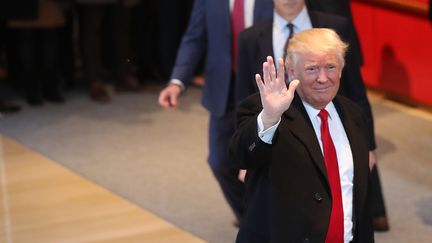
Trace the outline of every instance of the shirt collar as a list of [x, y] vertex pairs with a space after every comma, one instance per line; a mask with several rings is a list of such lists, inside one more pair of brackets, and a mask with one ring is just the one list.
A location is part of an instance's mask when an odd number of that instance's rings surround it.
[[[300, 12], [291, 22], [294, 26], [294, 33], [295, 33], [311, 28], [311, 22], [310, 18], [308, 14], [306, 5], [305, 4], [303, 8]], [[289, 22], [274, 11], [274, 15], [273, 19], [274, 19], [273, 23], [277, 29], [278, 30], [280, 31], [284, 29]]]
[[[302, 102], [310, 119], [312, 120], [314, 118], [318, 117], [320, 110], [313, 107], [309, 104], [306, 102], [302, 100]], [[337, 113], [336, 109], [333, 103], [334, 102], [329, 102], [324, 109], [329, 113], [329, 117], [331, 120], [333, 116], [334, 118], [334, 114]]]
[[305, 4], [303, 8], [301, 11], [297, 16], [292, 22], [296, 28], [297, 28], [298, 32], [307, 29], [311, 28], [311, 21], [307, 11], [306, 5]]

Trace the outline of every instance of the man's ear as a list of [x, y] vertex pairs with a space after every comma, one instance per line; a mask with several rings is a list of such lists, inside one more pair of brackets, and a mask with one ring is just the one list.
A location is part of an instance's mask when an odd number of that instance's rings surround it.
[[289, 81], [293, 81], [291, 80], [297, 79], [297, 78], [294, 72], [294, 70], [295, 69], [291, 68], [288, 64], [286, 68], [289, 79]]

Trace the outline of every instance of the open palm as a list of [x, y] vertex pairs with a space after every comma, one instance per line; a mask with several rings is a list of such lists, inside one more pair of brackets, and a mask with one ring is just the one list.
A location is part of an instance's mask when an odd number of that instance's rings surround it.
[[289, 108], [292, 101], [294, 97], [295, 90], [299, 83], [298, 79], [290, 82], [289, 89], [286, 85], [285, 80], [285, 70], [283, 61], [280, 57], [278, 61], [279, 67], [277, 71], [273, 59], [271, 56], [267, 57], [267, 61], [263, 63], [263, 79], [258, 73], [256, 76], [256, 82], [259, 89], [262, 104], [263, 108], [262, 117], [264, 124], [270, 126], [276, 123], [284, 112]]

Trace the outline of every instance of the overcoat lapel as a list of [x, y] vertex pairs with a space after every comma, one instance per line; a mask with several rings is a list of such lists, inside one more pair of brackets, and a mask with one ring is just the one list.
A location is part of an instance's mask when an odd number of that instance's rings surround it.
[[[284, 115], [287, 119], [289, 129], [293, 134], [297, 138], [303, 143], [313, 159], [313, 162], [325, 178], [328, 185], [328, 178], [324, 160], [321, 149], [318, 142], [317, 138], [308, 115], [304, 107], [300, 98], [296, 92], [292, 105], [293, 107], [284, 113]], [[360, 152], [364, 150], [364, 145], [357, 139], [364, 137], [359, 128], [360, 124], [354, 120], [348, 110], [347, 112], [341, 104], [338, 97], [336, 97], [334, 103], [342, 122], [348, 138], [352, 152], [354, 167], [354, 192], [355, 200], [364, 200], [366, 197], [366, 192], [368, 176], [367, 171], [364, 166], [364, 162], [369, 158]], [[354, 202], [363, 205], [364, 201], [356, 201]]]
[[297, 138], [303, 143], [305, 147], [309, 152], [313, 160], [313, 162], [325, 178], [328, 186], [328, 178], [324, 160], [320, 146], [317, 139], [318, 139], [314, 131], [312, 124], [300, 98], [296, 92], [294, 99], [292, 103], [293, 107], [289, 109], [283, 114], [287, 119], [289, 129], [293, 134]]

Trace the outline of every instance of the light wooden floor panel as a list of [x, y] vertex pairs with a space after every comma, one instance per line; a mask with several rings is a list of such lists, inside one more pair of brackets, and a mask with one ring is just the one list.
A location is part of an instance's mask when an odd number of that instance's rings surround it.
[[184, 231], [106, 190], [50, 160], [28, 149], [4, 136], [0, 135], [0, 175], [1, 179], [0, 210], [0, 242], [11, 243], [19, 243], [100, 242], [147, 242], [152, 243], [165, 242], [186, 243], [204, 242], [204, 241]]

